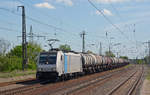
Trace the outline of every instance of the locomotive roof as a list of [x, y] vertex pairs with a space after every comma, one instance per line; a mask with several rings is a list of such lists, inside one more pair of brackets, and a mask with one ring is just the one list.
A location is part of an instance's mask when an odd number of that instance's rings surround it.
[[51, 51], [47, 52], [42, 52], [39, 54], [46, 54], [57, 53], [57, 51]]

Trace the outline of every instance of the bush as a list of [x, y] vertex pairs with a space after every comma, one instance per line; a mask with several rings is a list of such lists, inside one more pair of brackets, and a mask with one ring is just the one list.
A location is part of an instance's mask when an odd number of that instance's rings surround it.
[[30, 60], [29, 63], [28, 65], [27, 63], [27, 69], [34, 70], [36, 69], [36, 63], [35, 62]]
[[6, 71], [7, 72], [12, 71], [18, 69], [16, 70], [21, 70], [22, 67], [21, 62], [22, 59], [17, 57], [10, 57], [4, 56], [2, 57], [1, 55], [0, 60], [0, 71]]
[[[3, 72], [8, 72], [16, 70], [22, 70], [22, 58], [19, 58], [15, 56], [12, 57], [8, 57], [4, 56], [2, 57], [1, 55], [0, 60], [0, 71]], [[26, 65], [28, 67], [25, 69], [35, 70], [36, 68], [36, 63], [35, 62], [31, 60], [32, 61], [28, 61], [30, 62]]]
[[[8, 72], [16, 70], [22, 70], [22, 47], [23, 46], [19, 45], [17, 46], [16, 46], [10, 50], [7, 54], [3, 55], [0, 55], [0, 71], [4, 72]], [[35, 70], [36, 68], [36, 63], [35, 59], [38, 54], [42, 49], [41, 49], [40, 45], [39, 45], [35, 43], [29, 43], [27, 47], [27, 53], [29, 62], [28, 63], [26, 66], [27, 68], [25, 69]]]

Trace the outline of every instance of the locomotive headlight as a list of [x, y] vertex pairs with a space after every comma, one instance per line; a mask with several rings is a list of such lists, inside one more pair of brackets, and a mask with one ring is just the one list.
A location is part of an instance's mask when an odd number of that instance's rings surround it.
[[52, 68], [52, 71], [56, 71], [56, 68]]
[[38, 71], [41, 71], [41, 68], [38, 68]]

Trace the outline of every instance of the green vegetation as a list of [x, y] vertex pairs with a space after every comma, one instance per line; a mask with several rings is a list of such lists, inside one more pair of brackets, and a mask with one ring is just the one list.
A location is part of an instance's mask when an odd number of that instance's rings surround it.
[[124, 59], [128, 59], [128, 57], [126, 56], [120, 56], [120, 58]]
[[10, 45], [10, 43], [8, 41], [1, 38], [0, 39], [0, 56], [4, 56], [8, 49], [9, 49]]
[[138, 64], [144, 64], [145, 63], [144, 60], [140, 59], [137, 59], [136, 62]]
[[35, 74], [37, 72], [35, 70], [31, 70], [25, 71], [24, 72], [19, 70], [20, 71], [17, 70], [15, 70], [11, 72], [1, 72], [0, 74], [0, 78], [7, 78], [17, 76], [22, 76]]
[[133, 61], [132, 59], [133, 63], [140, 64], [147, 64], [147, 61], [143, 59], [133, 59]]
[[16, 70], [14, 69], [21, 70], [22, 66], [21, 68], [22, 64], [21, 66], [22, 59], [15, 56], [8, 56], [10, 57], [6, 56], [0, 56], [0, 71], [5, 71], [5, 72], [9, 71], [7, 72], [11, 71]]
[[92, 51], [88, 50], [87, 53], [94, 53]]
[[150, 80], [150, 68], [147, 73], [146, 79]]
[[65, 51], [71, 51], [71, 47], [69, 45], [65, 44], [66, 45], [60, 45], [59, 48], [60, 50]]
[[105, 54], [105, 56], [110, 57], [115, 57], [115, 53], [114, 55], [112, 51], [106, 51]]
[[[5, 53], [1, 54], [0, 55], [0, 72], [8, 72], [16, 70], [22, 70], [22, 47], [23, 46], [19, 45], [17, 46], [16, 46], [8, 52], [4, 54]], [[27, 68], [25, 69], [30, 70], [35, 70], [36, 68], [36, 59], [35, 61], [37, 54], [38, 56], [38, 53], [42, 50], [40, 46], [41, 45], [39, 45], [35, 43], [29, 43], [27, 47], [27, 51], [28, 59], [27, 59], [28, 61], [26, 66]]]
[[131, 67], [133, 64], [129, 64], [124, 67], [126, 68]]
[[145, 56], [144, 59], [143, 59], [146, 64], [149, 64], [150, 60], [150, 57], [149, 56]]

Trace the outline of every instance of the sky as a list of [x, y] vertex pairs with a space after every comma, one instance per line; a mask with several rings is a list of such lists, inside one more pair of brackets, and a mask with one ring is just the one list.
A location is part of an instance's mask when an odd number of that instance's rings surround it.
[[[143, 44], [143, 42], [147, 42], [150, 38], [149, 39], [150, 34], [149, 29], [150, 21], [149, 16], [150, 18], [150, 0], [90, 0], [90, 2], [87, 0], [0, 0], [0, 38], [7, 40], [11, 43], [11, 47], [21, 44], [21, 38], [16, 36], [22, 36], [21, 15], [21, 7], [17, 11], [17, 6], [23, 5], [25, 6], [26, 20], [26, 31], [29, 35], [31, 24], [33, 29], [33, 33], [40, 36], [45, 36], [46, 38], [40, 38], [34, 37], [34, 41], [40, 44], [44, 49], [48, 50], [49, 47], [45, 47], [48, 43], [47, 39], [59, 39], [60, 41], [55, 43], [53, 47], [57, 47], [62, 44], [67, 44], [71, 46], [72, 50], [80, 52], [82, 49], [82, 39], [80, 36], [81, 32], [84, 31], [86, 32], [85, 39], [86, 51], [89, 50], [94, 52], [98, 54], [99, 50], [99, 43], [102, 42], [102, 52], [108, 51], [108, 46], [111, 45], [111, 49], [115, 54], [118, 52], [120, 56], [127, 56], [131, 58], [137, 58], [135, 57], [141, 58], [148, 54], [147, 44]], [[91, 4], [92, 3], [97, 8], [94, 8]], [[27, 40], [29, 41], [29, 37]], [[119, 43], [119, 45], [115, 45]]]

